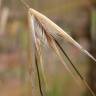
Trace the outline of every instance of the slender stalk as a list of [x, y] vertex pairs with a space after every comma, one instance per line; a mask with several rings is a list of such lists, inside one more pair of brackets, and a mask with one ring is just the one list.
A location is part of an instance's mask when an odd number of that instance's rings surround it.
[[20, 0], [23, 5], [28, 9], [31, 7], [23, 0]]

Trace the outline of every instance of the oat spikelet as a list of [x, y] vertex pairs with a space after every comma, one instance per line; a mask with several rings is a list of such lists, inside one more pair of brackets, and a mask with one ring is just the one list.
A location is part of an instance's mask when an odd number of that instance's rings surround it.
[[[42, 14], [31, 8], [30, 8], [28, 13], [29, 15], [29, 16], [30, 28], [31, 28], [35, 29], [32, 32], [32, 34], [34, 39], [33, 41], [35, 42], [33, 42], [37, 49], [38, 49], [37, 53], [38, 53], [41, 59], [41, 65], [42, 63], [42, 51], [40, 51], [40, 44], [42, 44], [46, 46], [47, 47], [48, 45], [52, 48], [59, 58], [60, 60], [63, 64], [67, 70], [67, 71], [71, 73], [72, 77], [75, 78], [75, 77], [68, 66], [67, 65], [63, 59], [63, 58], [60, 53], [59, 50], [61, 50], [66, 57], [68, 61], [69, 61], [71, 65], [74, 69], [77, 74], [81, 79], [83, 83], [88, 89], [92, 95], [93, 96], [95, 96], [95, 94], [91, 88], [89, 86], [85, 79], [76, 68], [73, 63], [72, 63], [70, 59], [64, 51], [58, 42], [57, 40], [56, 42], [56, 37], [58, 36], [62, 37], [65, 41], [73, 45], [78, 48], [81, 52], [85, 54], [89, 57], [95, 62], [96, 62], [96, 59], [87, 51], [83, 48], [73, 39], [64, 31], [49, 19], [45, 16]], [[33, 22], [31, 22], [30, 21], [32, 21], [32, 18], [33, 16], [34, 18]], [[44, 72], [43, 70], [42, 72]], [[35, 27], [32, 27], [33, 26]], [[45, 76], [44, 77], [45, 79]]]

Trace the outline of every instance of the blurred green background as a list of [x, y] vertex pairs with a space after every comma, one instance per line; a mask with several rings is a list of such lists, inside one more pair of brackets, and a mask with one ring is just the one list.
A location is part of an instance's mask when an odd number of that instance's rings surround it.
[[[32, 91], [28, 77], [29, 63], [28, 53], [29, 53], [28, 43], [30, 42], [28, 38], [29, 27], [28, 22], [28, 17], [27, 11], [28, 11], [20, 1], [21, 0], [0, 0], [0, 96], [32, 96]], [[87, 50], [95, 57], [96, 57], [96, 0], [24, 0], [29, 6], [37, 10], [42, 13], [48, 17], [63, 29], [69, 34]], [[50, 48], [46, 52], [46, 58], [44, 58], [47, 62], [44, 66], [44, 67], [46, 71], [46, 77], [48, 84], [48, 90], [47, 95], [50, 96], [92, 96], [90, 93], [84, 86], [80, 81], [81, 86], [78, 86], [78, 85], [74, 79], [69, 74], [56, 56]], [[80, 72], [86, 79], [93, 90], [96, 94], [96, 64], [86, 56], [85, 55], [80, 53], [80, 51], [73, 47], [68, 44], [65, 44], [59, 37], [58, 39], [61, 43], [61, 44], [65, 49], [76, 67]], [[39, 96], [38, 92], [37, 94], [33, 96]], [[75, 74], [77, 79], [79, 77]]]

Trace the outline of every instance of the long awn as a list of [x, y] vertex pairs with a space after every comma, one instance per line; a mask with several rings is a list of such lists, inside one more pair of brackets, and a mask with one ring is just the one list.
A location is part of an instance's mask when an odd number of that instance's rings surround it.
[[[76, 72], [77, 74], [81, 79], [83, 83], [88, 89], [92, 95], [92, 96], [96, 96], [92, 89], [90, 87], [85, 79], [82, 75], [74, 65], [69, 57], [60, 44], [56, 38], [58, 36], [62, 37], [65, 41], [72, 45], [73, 45], [78, 48], [81, 52], [85, 54], [89, 57], [96, 63], [96, 59], [87, 51], [80, 45], [71, 37], [63, 30], [58, 26], [54, 23], [48, 18], [42, 14], [35, 10], [31, 8], [25, 3], [21, 0], [24, 5], [25, 5], [28, 10], [28, 15], [30, 27], [32, 33], [31, 34], [33, 37], [33, 41], [35, 48], [35, 50], [33, 51], [37, 52], [41, 62], [40, 63], [43, 71], [42, 72], [44, 79], [45, 84], [46, 82], [43, 67], [42, 56], [42, 52], [41, 47], [42, 47], [41, 45], [49, 46], [48, 45], [52, 48], [59, 58], [60, 60], [63, 64], [67, 70], [71, 75], [74, 79], [75, 77], [73, 73], [72, 73], [70, 69], [67, 65], [60, 53], [60, 51], [62, 52], [70, 63], [73, 68]], [[37, 72], [38, 76], [39, 83], [39, 87], [41, 95], [42, 96], [44, 96], [42, 88], [40, 76], [37, 62], [37, 56], [35, 56]]]

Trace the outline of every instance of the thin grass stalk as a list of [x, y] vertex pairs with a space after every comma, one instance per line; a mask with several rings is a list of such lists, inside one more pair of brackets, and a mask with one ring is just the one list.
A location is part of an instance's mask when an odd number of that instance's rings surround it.
[[25, 8], [29, 9], [31, 7], [25, 2], [23, 1], [25, 0], [20, 0], [20, 1], [25, 7]]

